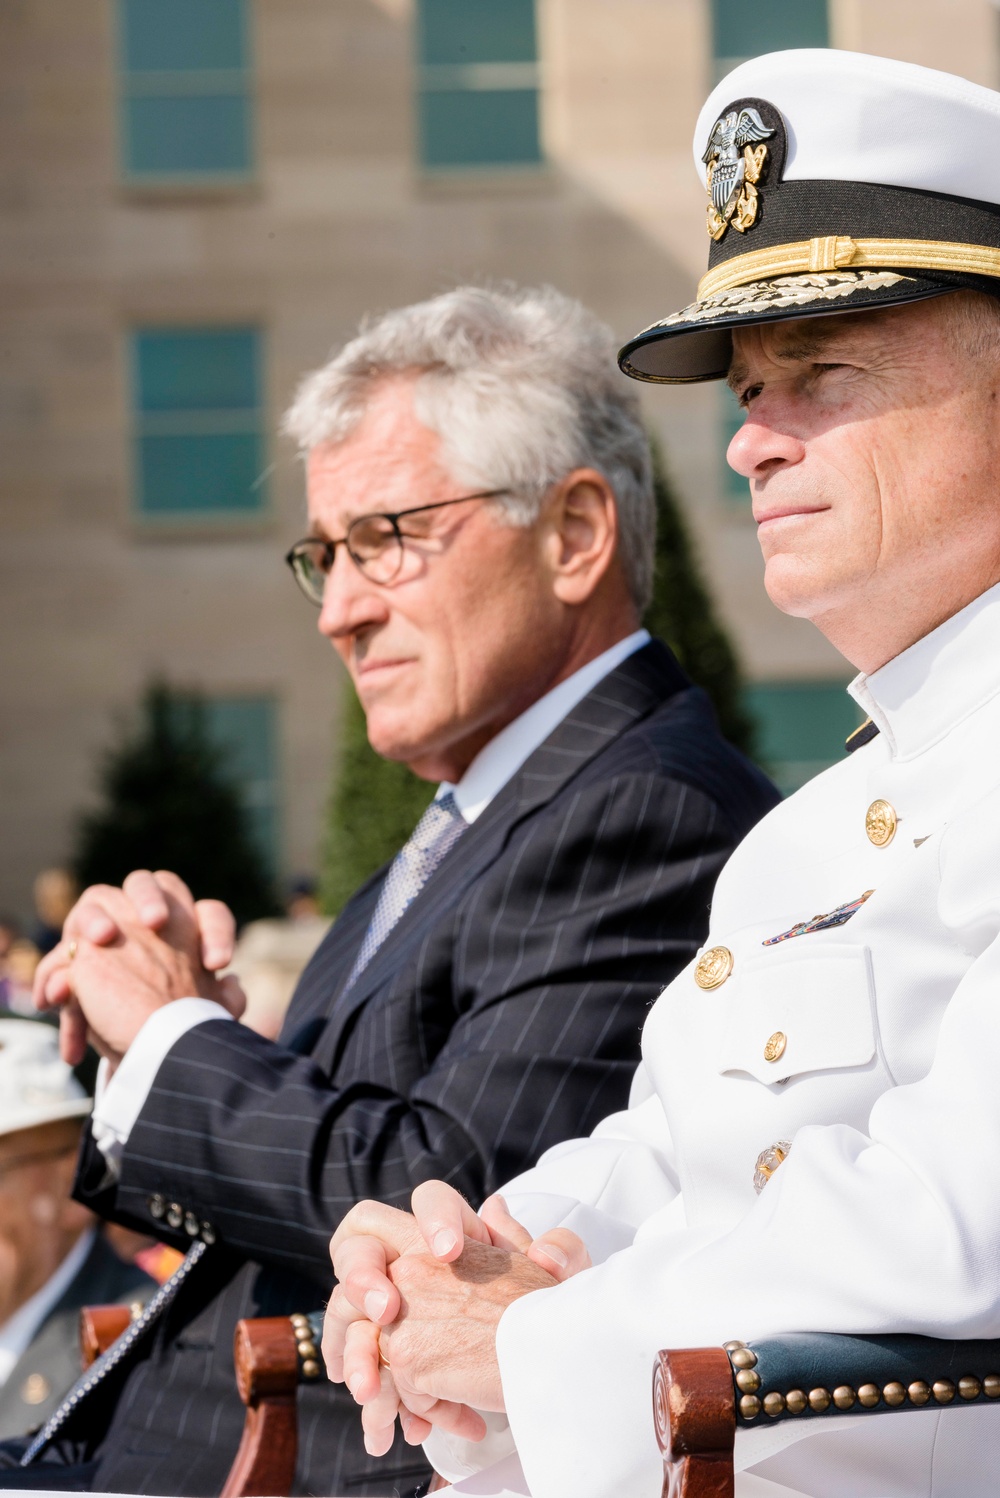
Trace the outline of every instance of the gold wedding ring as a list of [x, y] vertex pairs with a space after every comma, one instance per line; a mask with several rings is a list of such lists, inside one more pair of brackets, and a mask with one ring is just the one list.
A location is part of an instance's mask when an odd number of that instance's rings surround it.
[[77, 954], [78, 946], [78, 942], [76, 938], [69, 940], [67, 951], [67, 961], [72, 962]]
[[383, 1351], [381, 1343], [381, 1333], [379, 1332], [377, 1336], [376, 1343], [378, 1355], [379, 1366], [389, 1370], [391, 1366]]

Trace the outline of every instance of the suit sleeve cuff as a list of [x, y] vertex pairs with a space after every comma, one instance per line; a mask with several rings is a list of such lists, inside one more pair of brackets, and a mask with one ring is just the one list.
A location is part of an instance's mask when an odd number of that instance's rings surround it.
[[99, 1070], [91, 1127], [94, 1140], [104, 1157], [112, 1180], [120, 1176], [122, 1155], [133, 1127], [146, 1102], [157, 1073], [169, 1051], [191, 1029], [207, 1021], [233, 1017], [219, 1004], [203, 998], [189, 997], [168, 1003], [151, 1015], [140, 1029], [111, 1079], [107, 1079], [107, 1063], [102, 1061]]

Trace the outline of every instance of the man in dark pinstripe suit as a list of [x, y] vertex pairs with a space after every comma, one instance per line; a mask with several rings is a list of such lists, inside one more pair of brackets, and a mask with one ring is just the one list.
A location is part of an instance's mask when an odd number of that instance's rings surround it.
[[[219, 1492], [238, 1440], [243, 1414], [234, 1390], [231, 1344], [237, 1318], [313, 1309], [329, 1287], [329, 1234], [353, 1204], [366, 1196], [405, 1205], [415, 1184], [440, 1176], [477, 1202], [554, 1142], [579, 1134], [626, 1101], [645, 1010], [702, 940], [713, 881], [734, 845], [777, 798], [768, 782], [720, 738], [708, 701], [638, 624], [650, 591], [653, 518], [648, 452], [634, 397], [615, 371], [611, 336], [578, 305], [555, 293], [461, 290], [383, 317], [303, 385], [288, 422], [307, 454], [311, 534], [288, 557], [362, 697], [373, 747], [443, 787], [404, 851], [354, 897], [305, 971], [277, 1044], [232, 1023], [215, 970], [228, 954], [226, 918], [212, 905], [196, 907], [179, 881], [146, 875], [85, 896], [38, 980], [42, 1004], [61, 1005], [70, 1050], [87, 1026], [105, 1057], [105, 1080], [78, 1174], [78, 1195], [108, 1217], [206, 1249], [133, 1352], [62, 1424], [34, 1466], [6, 1474], [10, 1484], [194, 1495]], [[421, 1454], [401, 1441], [379, 1462], [366, 1454], [347, 1393], [319, 1383], [302, 1391], [299, 1490], [374, 1494], [411, 1491], [426, 1473]]]

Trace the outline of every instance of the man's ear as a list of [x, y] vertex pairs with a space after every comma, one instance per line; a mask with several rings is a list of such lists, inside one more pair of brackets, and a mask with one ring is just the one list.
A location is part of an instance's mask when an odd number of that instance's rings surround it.
[[615, 561], [618, 543], [618, 515], [616, 497], [606, 478], [596, 469], [582, 468], [571, 471], [551, 492], [546, 505], [546, 549], [553, 578], [553, 592], [564, 604], [580, 606], [593, 595]]

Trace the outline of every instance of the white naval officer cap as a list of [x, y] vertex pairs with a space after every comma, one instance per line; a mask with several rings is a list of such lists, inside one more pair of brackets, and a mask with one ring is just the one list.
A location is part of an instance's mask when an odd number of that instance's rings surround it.
[[83, 1118], [91, 1112], [92, 1101], [71, 1068], [59, 1055], [59, 1031], [43, 1021], [5, 1016], [0, 1018], [0, 1136], [67, 1118]]
[[733, 327], [900, 304], [968, 287], [1000, 296], [1000, 93], [955, 76], [900, 61], [829, 49], [800, 49], [767, 54], [739, 65], [714, 88], [699, 116], [693, 145], [696, 171], [706, 188], [709, 264], [694, 303], [650, 326], [625, 345], [618, 359], [625, 374], [654, 383], [683, 383], [722, 378], [730, 362]]

